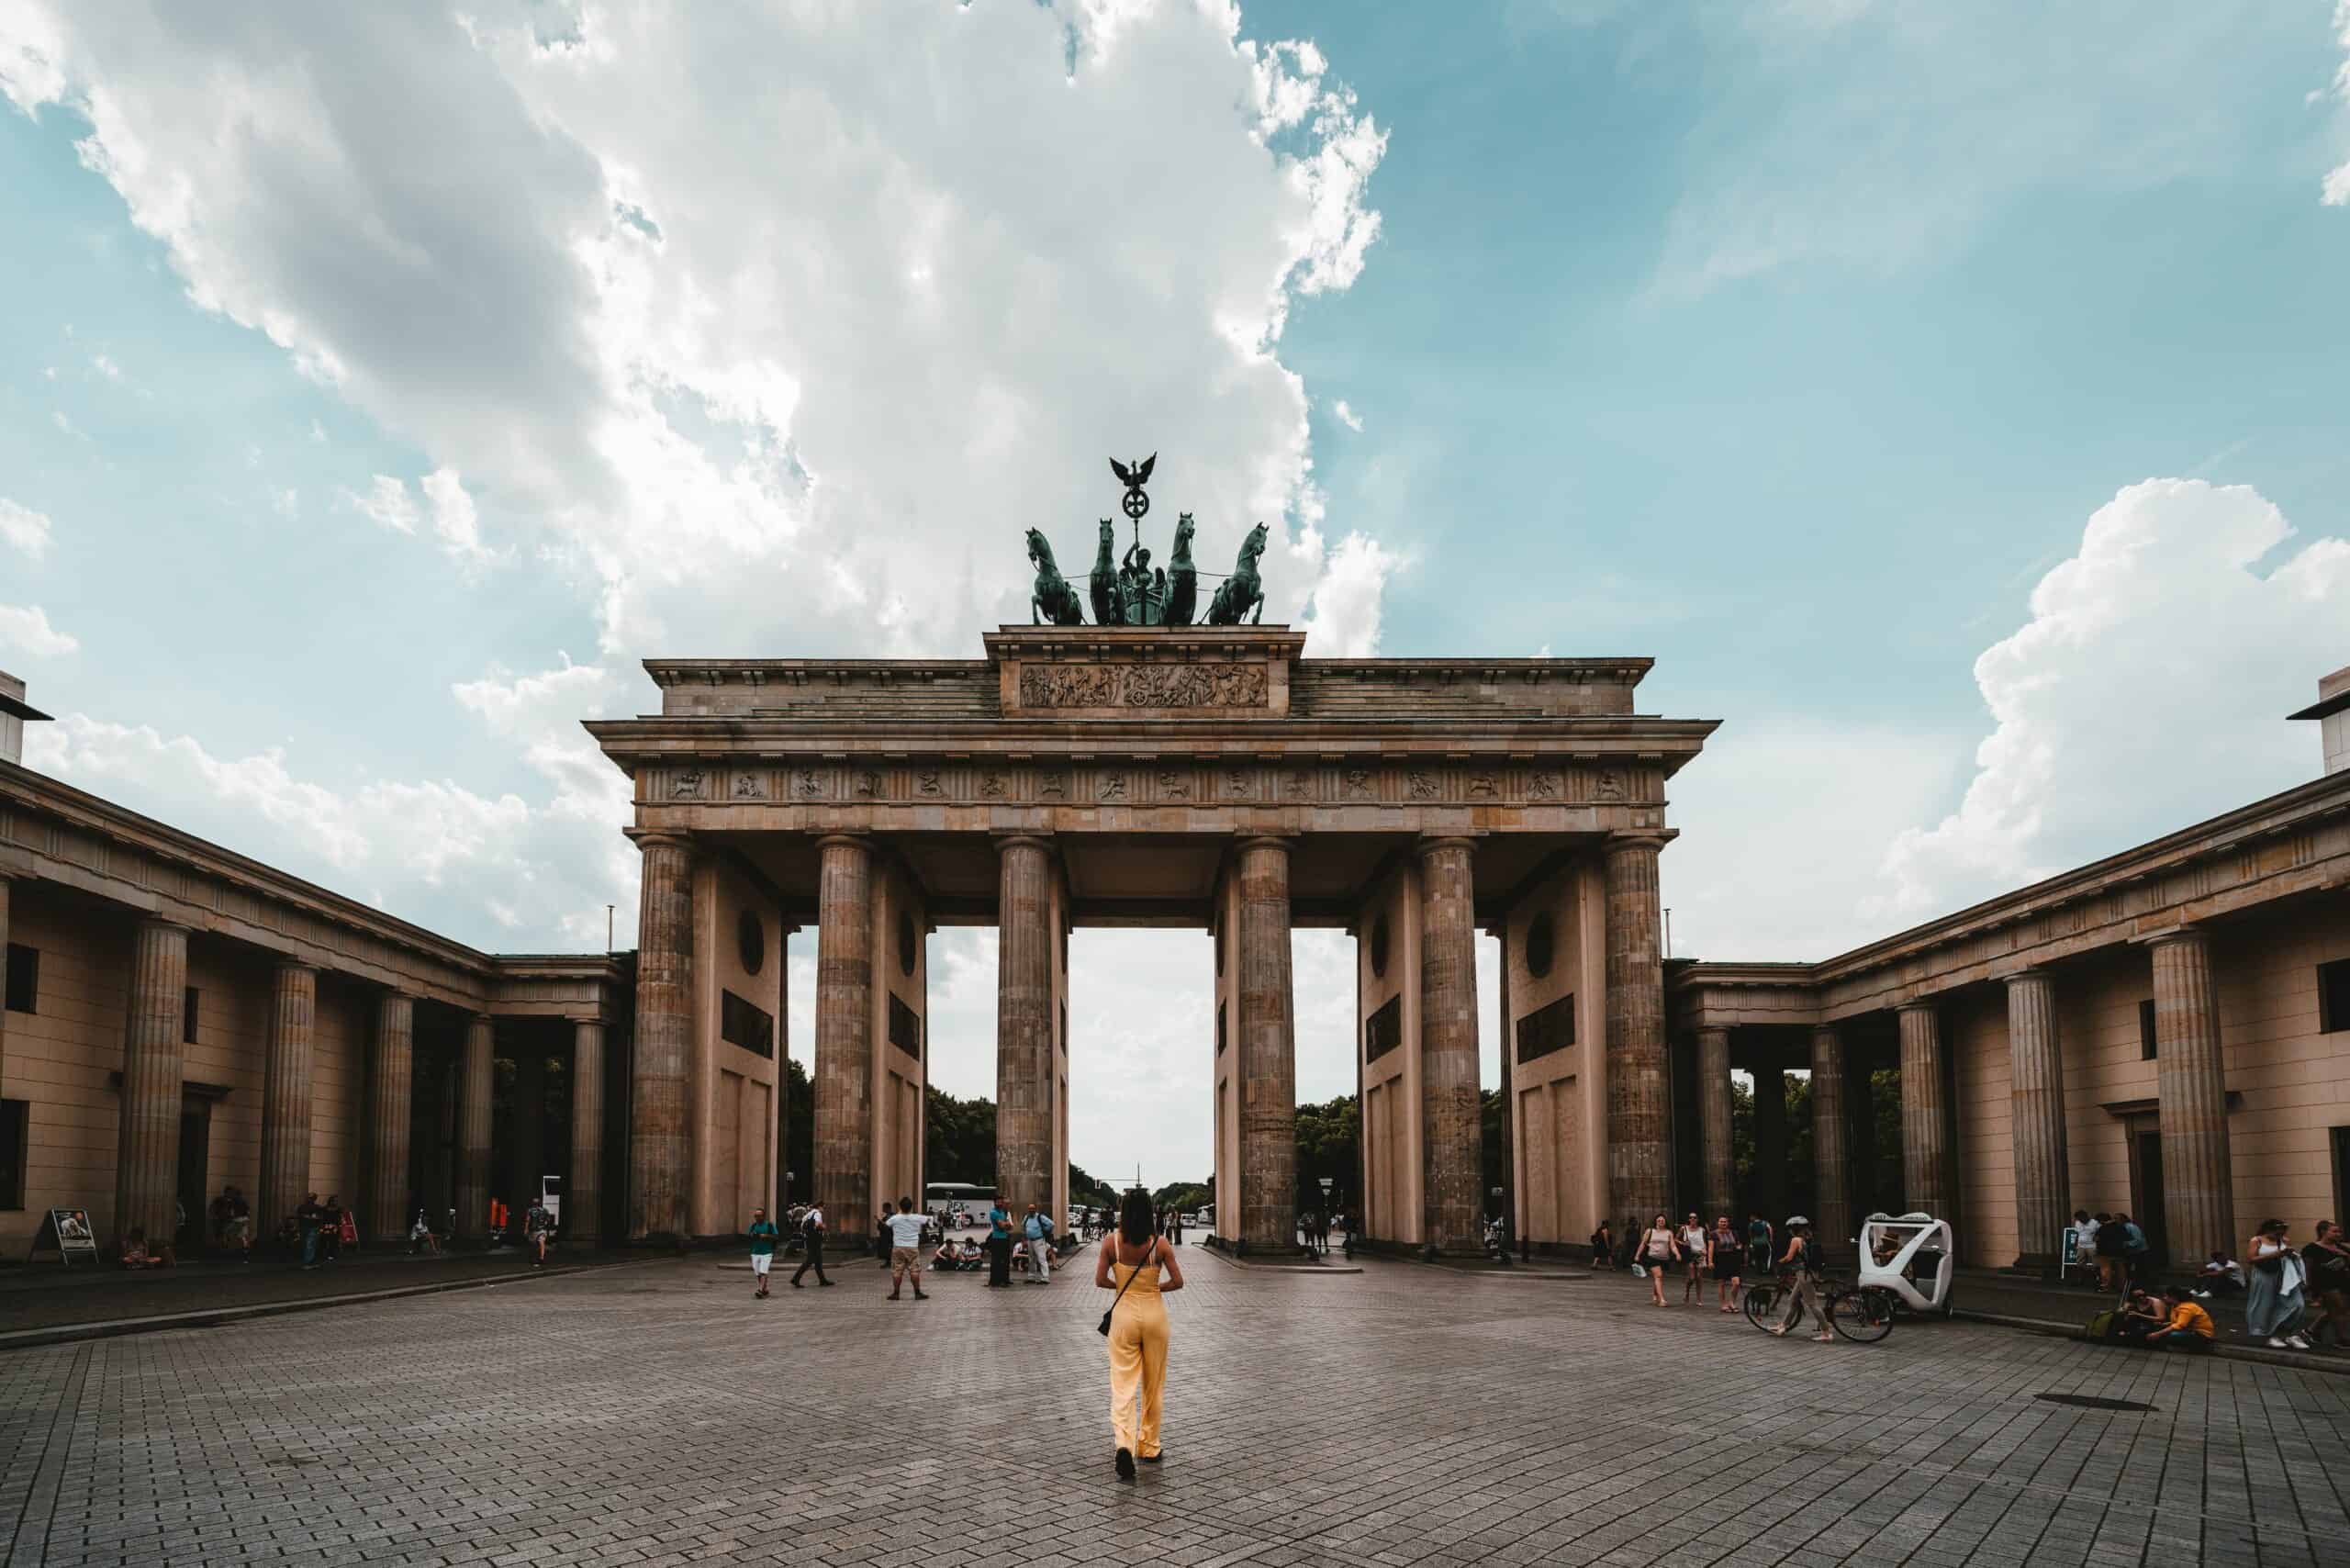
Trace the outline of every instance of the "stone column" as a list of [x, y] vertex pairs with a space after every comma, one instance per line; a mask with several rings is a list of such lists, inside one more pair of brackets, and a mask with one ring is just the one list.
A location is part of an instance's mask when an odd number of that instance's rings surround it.
[[1423, 1204], [1425, 1246], [1433, 1252], [1481, 1253], [1483, 1211], [1473, 896], [1472, 841], [1449, 837], [1421, 840], [1420, 970], [1420, 1092], [1424, 1159]]
[[412, 1216], [408, 1210], [413, 1068], [413, 999], [406, 995], [390, 991], [378, 998], [370, 1074], [368, 1158], [364, 1217], [366, 1239], [371, 1243], [404, 1234]]
[[1605, 856], [1606, 939], [1605, 1004], [1606, 1113], [1610, 1215], [1635, 1215], [1641, 1225], [1669, 1206], [1672, 1174], [1669, 1074], [1664, 1040], [1658, 859], [1663, 840], [1656, 836], [1623, 835], [1608, 839]]
[[2007, 983], [2011, 1081], [2011, 1132], [2019, 1245], [2016, 1267], [2053, 1275], [2061, 1262], [2062, 1236], [2069, 1216], [2069, 1179], [2061, 1046], [2050, 975], [2043, 969], [2031, 969], [2009, 978]]
[[487, 1014], [474, 1014], [469, 1018], [460, 1063], [457, 1150], [456, 1233], [460, 1240], [480, 1240], [486, 1237], [488, 1217], [492, 1116], [494, 1025]]
[[276, 966], [265, 1051], [260, 1182], [256, 1200], [258, 1236], [264, 1243], [274, 1241], [284, 1220], [297, 1212], [309, 1190], [312, 1095], [312, 1047], [318, 971], [308, 966], [287, 962]]
[[1938, 1018], [1933, 1003], [1917, 1002], [1897, 1009], [1901, 1062], [1902, 1126], [1905, 1211], [1924, 1211], [1938, 1218], [1949, 1219], [1952, 1195], [1947, 1184], [1948, 1126]]
[[2234, 1215], [2222, 1048], [2207, 935], [2188, 925], [2151, 943], [2156, 1026], [2158, 1113], [2165, 1206], [2161, 1223], [2171, 1260], [2190, 1265], [2217, 1249], [2232, 1246]]
[[1241, 1240], [1252, 1250], [1281, 1255], [1296, 1246], [1295, 1091], [1294, 1033], [1288, 844], [1280, 838], [1258, 837], [1243, 841], [1238, 860], [1237, 1002], [1237, 1069], [1240, 1076]]
[[[0, 998], [5, 998], [7, 968], [6, 950], [9, 936], [10, 879], [0, 876]], [[0, 1086], [6, 1083], [6, 1007], [0, 1004]]]
[[1000, 839], [997, 1148], [997, 1179], [1004, 1206], [1017, 1223], [1027, 1204], [1050, 1204], [1052, 1194], [1056, 1068], [1053, 1039], [1051, 879], [1050, 850], [1045, 839], [1022, 835]]
[[599, 1020], [574, 1019], [571, 1159], [562, 1204], [562, 1226], [567, 1240], [578, 1246], [592, 1246], [599, 1239], [604, 1092], [604, 1025]]
[[1706, 1223], [1709, 1224], [1717, 1215], [1729, 1215], [1742, 1226], [1742, 1216], [1735, 1215], [1734, 1164], [1732, 1143], [1732, 1100], [1729, 1058], [1729, 1030], [1722, 1027], [1707, 1027], [1697, 1030], [1697, 1087]]
[[688, 1071], [691, 1053], [693, 943], [691, 893], [694, 856], [690, 839], [681, 834], [648, 834], [637, 838], [643, 857], [634, 1041], [631, 1080], [629, 1239], [677, 1241], [686, 1235], [692, 1140], [688, 1119]]
[[873, 1193], [874, 1044], [873, 866], [870, 843], [853, 835], [831, 835], [819, 840], [819, 961], [814, 1024], [812, 1193], [838, 1246], [845, 1253], [867, 1247], [877, 1215]]
[[175, 1210], [183, 1073], [182, 1048], [186, 965], [186, 928], [150, 917], [139, 922], [134, 941], [119, 1106], [115, 1227], [118, 1238], [140, 1227], [151, 1249], [175, 1245], [177, 1226]]
[[1810, 1095], [1815, 1175], [1814, 1235], [1830, 1252], [1841, 1255], [1856, 1239], [1856, 1228], [1850, 1201], [1851, 1182], [1847, 1138], [1848, 1121], [1844, 1058], [1841, 1036], [1834, 1025], [1819, 1025], [1812, 1031], [1810, 1046], [1811, 1081]]
[[[1780, 1226], [1791, 1210], [1786, 1126], [1785, 1070], [1773, 1064], [1752, 1070], [1755, 1201], [1774, 1226]], [[1648, 1224], [1649, 1215], [1642, 1213], [1639, 1223]]]

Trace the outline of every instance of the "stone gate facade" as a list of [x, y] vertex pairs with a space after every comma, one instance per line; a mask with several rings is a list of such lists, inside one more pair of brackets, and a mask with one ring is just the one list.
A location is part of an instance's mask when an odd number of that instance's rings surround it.
[[643, 886], [631, 1118], [631, 1236], [714, 1235], [738, 1223], [713, 1206], [711, 1170], [735, 1123], [726, 1081], [776, 1081], [734, 1038], [753, 982], [730, 932], [746, 915], [817, 927], [814, 1196], [852, 1229], [898, 1194], [921, 1191], [926, 1000], [922, 935], [944, 924], [999, 926], [998, 1181], [1006, 1201], [1066, 1212], [1069, 1133], [1068, 935], [1074, 925], [1191, 926], [1214, 937], [1216, 1233], [1256, 1249], [1287, 1247], [1294, 1219], [1292, 928], [1341, 926], [1358, 936], [1364, 1222], [1371, 1238], [1415, 1248], [1474, 1250], [1482, 1224], [1475, 935], [1501, 935], [1510, 1137], [1542, 1185], [1524, 1221], [1537, 1241], [1579, 1240], [1599, 1215], [1664, 1203], [1672, 1166], [1656, 872], [1668, 827], [1665, 786], [1715, 727], [1634, 712], [1646, 659], [1306, 660], [1304, 633], [1270, 627], [1005, 627], [975, 661], [672, 660], [648, 662], [663, 711], [587, 727], [632, 781]]

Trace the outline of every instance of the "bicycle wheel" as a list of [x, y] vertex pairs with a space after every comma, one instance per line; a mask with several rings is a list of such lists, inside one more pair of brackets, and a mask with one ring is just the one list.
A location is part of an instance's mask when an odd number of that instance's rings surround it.
[[1756, 1327], [1767, 1330], [1774, 1327], [1783, 1305], [1779, 1288], [1773, 1285], [1757, 1285], [1747, 1288], [1742, 1309], [1747, 1319]]
[[1888, 1336], [1893, 1325], [1897, 1304], [1892, 1293], [1881, 1287], [1864, 1287], [1834, 1297], [1829, 1311], [1830, 1325], [1836, 1334], [1858, 1343], [1874, 1343]]

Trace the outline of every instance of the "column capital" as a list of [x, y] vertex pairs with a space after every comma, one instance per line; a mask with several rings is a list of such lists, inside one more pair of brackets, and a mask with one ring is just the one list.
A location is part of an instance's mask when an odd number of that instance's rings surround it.
[[314, 976], [320, 972], [320, 966], [308, 961], [289, 957], [279, 957], [273, 967], [277, 973], [297, 972], [308, 973]]
[[1614, 832], [1607, 834], [1604, 844], [1605, 852], [1611, 855], [1635, 850], [1645, 850], [1660, 853], [1674, 835], [1668, 832], [1650, 829]]
[[1897, 1003], [1894, 1010], [1897, 1014], [1935, 1014], [1939, 1008], [1939, 999], [1935, 997], [1921, 997]]
[[1474, 836], [1456, 834], [1422, 834], [1415, 843], [1416, 852], [1423, 857], [1440, 852], [1456, 849], [1473, 853], [1477, 842]]
[[176, 932], [184, 935], [192, 934], [192, 926], [186, 922], [154, 913], [142, 913], [137, 919], [136, 925], [139, 929]]
[[1998, 977], [2004, 984], [2010, 986], [2021, 981], [2052, 981], [2053, 977], [2052, 967], [2044, 964], [2033, 964]]
[[1726, 1042], [1731, 1032], [1730, 1026], [1723, 1025], [1702, 1025], [1695, 1027], [1693, 1032], [1696, 1038], [1702, 1043], [1708, 1036], [1720, 1036]]
[[2132, 940], [2150, 949], [2167, 945], [2190, 941], [2208, 942], [2210, 934], [2208, 927], [2198, 922], [2182, 922], [2177, 924], [2163, 930], [2140, 935]]
[[858, 831], [834, 831], [817, 835], [812, 842], [819, 850], [835, 845], [850, 846], [870, 853], [874, 846], [870, 834]]
[[992, 840], [1000, 854], [1009, 848], [1024, 846], [1036, 848], [1048, 856], [1055, 853], [1056, 847], [1053, 835], [1049, 831], [1011, 832], [992, 835]]
[[631, 827], [623, 830], [624, 834], [635, 843], [642, 851], [658, 847], [674, 847], [689, 850], [694, 837], [690, 833], [669, 829], [643, 829]]
[[1253, 833], [1237, 837], [1235, 847], [1244, 852], [1253, 847], [1277, 848], [1285, 854], [1291, 850], [1295, 834]]

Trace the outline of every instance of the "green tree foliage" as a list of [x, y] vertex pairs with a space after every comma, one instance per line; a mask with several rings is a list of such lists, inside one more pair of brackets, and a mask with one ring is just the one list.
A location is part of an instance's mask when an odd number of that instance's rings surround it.
[[809, 1074], [800, 1062], [787, 1057], [785, 1063], [785, 1132], [784, 1170], [791, 1173], [787, 1201], [806, 1202], [813, 1193], [813, 1094]]
[[988, 1186], [996, 1181], [996, 1106], [990, 1098], [960, 1099], [931, 1086], [927, 1091], [927, 1114], [925, 1130], [925, 1180], [932, 1182], [957, 1182]]
[[1108, 1183], [1101, 1181], [1073, 1163], [1069, 1166], [1069, 1187], [1070, 1204], [1077, 1205], [1114, 1210], [1121, 1195]]
[[1198, 1182], [1176, 1182], [1158, 1189], [1152, 1194], [1154, 1204], [1162, 1209], [1179, 1209], [1187, 1214], [1210, 1205], [1211, 1200], [1208, 1186]]
[[1297, 1199], [1301, 1210], [1319, 1209], [1325, 1200], [1320, 1179], [1331, 1178], [1330, 1203], [1341, 1205], [1358, 1201], [1360, 1180], [1360, 1113], [1355, 1096], [1344, 1094], [1323, 1103], [1299, 1106], [1295, 1123]]

